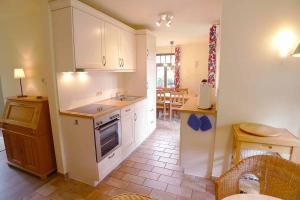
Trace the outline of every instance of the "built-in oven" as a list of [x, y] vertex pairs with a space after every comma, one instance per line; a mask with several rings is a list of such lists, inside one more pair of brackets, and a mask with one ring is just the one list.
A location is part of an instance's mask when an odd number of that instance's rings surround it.
[[112, 113], [99, 118], [95, 119], [94, 123], [95, 131], [95, 137], [96, 157], [98, 163], [121, 145], [121, 135], [120, 112], [119, 110]]

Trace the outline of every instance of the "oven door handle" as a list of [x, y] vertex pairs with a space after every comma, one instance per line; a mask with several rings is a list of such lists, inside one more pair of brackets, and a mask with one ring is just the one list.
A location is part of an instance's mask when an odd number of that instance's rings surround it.
[[97, 130], [101, 132], [101, 131], [106, 129], [111, 126], [117, 124], [119, 121], [119, 119], [117, 118], [105, 124], [99, 126], [95, 128]]

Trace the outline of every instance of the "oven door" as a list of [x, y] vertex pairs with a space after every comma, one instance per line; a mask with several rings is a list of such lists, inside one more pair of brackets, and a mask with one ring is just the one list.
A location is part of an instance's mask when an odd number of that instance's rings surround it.
[[114, 120], [95, 128], [96, 151], [97, 161], [98, 163], [113, 151], [120, 146], [120, 120], [118, 119], [114, 119]]

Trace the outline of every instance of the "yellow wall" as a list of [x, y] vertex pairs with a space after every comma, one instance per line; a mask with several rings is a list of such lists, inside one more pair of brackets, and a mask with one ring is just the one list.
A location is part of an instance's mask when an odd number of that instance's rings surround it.
[[[181, 78], [181, 87], [185, 88], [189, 88], [189, 91], [191, 95], [198, 95], [200, 83], [202, 79], [207, 79], [208, 69], [208, 37], [206, 42], [206, 40], [203, 41], [191, 44], [187, 44], [181, 45], [180, 46], [182, 50], [181, 59], [181, 66], [180, 70]], [[170, 53], [171, 51], [170, 47], [157, 47], [157, 53]]]
[[[223, 7], [221, 25], [221, 43], [220, 76], [218, 102], [217, 129], [215, 151], [214, 174], [216, 176], [227, 170], [230, 165], [230, 158], [232, 143], [231, 125], [234, 123], [247, 122], [255, 122], [268, 124], [277, 127], [287, 128], [295, 135], [300, 136], [300, 83], [299, 79], [300, 71], [300, 59], [291, 57], [281, 58], [277, 49], [273, 48], [273, 39], [283, 27], [289, 29], [295, 34], [296, 39], [290, 52], [296, 48], [297, 43], [300, 42], [300, 0], [250, 0], [227, 0], [223, 2]], [[284, 44], [289, 39], [285, 37]]]

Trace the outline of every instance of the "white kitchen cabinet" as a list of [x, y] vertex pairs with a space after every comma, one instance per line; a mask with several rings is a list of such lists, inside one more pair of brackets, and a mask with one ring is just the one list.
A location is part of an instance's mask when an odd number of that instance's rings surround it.
[[104, 36], [104, 40], [105, 48], [104, 46], [105, 51], [105, 55], [106, 65], [107, 69], [112, 70], [119, 70], [121, 69], [120, 50], [120, 29], [116, 26], [112, 24], [108, 23], [105, 23]]
[[101, 161], [98, 165], [99, 179], [102, 180], [112, 171], [121, 163], [123, 159], [122, 150], [121, 148], [117, 148], [114, 152], [111, 153], [106, 157], [102, 160]]
[[136, 42], [135, 35], [123, 30], [121, 30], [120, 35], [121, 39], [120, 42], [120, 50], [121, 68], [124, 70], [135, 70], [136, 68]]
[[127, 157], [132, 151], [134, 147], [134, 139], [135, 141], [134, 134], [134, 126], [135, 128], [134, 121], [134, 105], [123, 108], [121, 111], [121, 121], [122, 133], [121, 131], [122, 137], [122, 142], [121, 144], [122, 148], [122, 152], [123, 156]]
[[146, 119], [147, 121], [146, 112], [146, 102], [145, 100], [143, 101], [137, 102], [134, 107], [135, 111], [135, 116], [134, 120], [135, 120], [134, 126], [135, 136], [135, 141], [136, 145], [139, 145], [147, 136], [147, 131], [146, 126], [147, 128]]
[[68, 1], [61, 0], [51, 1], [50, 5], [52, 13], [52, 25], [56, 72], [63, 72], [74, 71], [82, 69], [114, 71], [119, 72], [133, 72], [136, 67], [136, 53], [135, 30], [120, 22], [76, 0]]
[[102, 50], [102, 38], [104, 23], [99, 19], [86, 13], [76, 9], [73, 9], [73, 23], [74, 41], [76, 68], [87, 69], [100, 69], [104, 67], [104, 62]]

